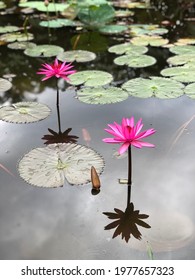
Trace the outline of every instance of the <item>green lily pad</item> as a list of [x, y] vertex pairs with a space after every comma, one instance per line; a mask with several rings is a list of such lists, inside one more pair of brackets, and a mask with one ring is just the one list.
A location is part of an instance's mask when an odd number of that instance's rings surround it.
[[7, 122], [16, 123], [28, 123], [37, 122], [46, 118], [50, 115], [51, 111], [49, 107], [43, 104], [35, 102], [19, 102], [8, 106], [4, 106], [0, 108], [0, 119]]
[[144, 35], [146, 36], [141, 36], [132, 38], [131, 41], [132, 44], [140, 46], [145, 46], [149, 45], [154, 47], [158, 47], [168, 44], [168, 39], [165, 39], [159, 36], [150, 36]]
[[18, 165], [18, 170], [21, 177], [28, 183], [38, 187], [46, 187], [50, 188], [63, 186], [66, 181], [72, 185], [78, 185], [85, 184], [91, 181], [91, 167], [94, 166], [98, 174], [102, 173], [104, 166], [104, 160], [97, 152], [90, 148], [81, 145], [69, 143], [62, 143], [60, 144], [51, 144], [46, 147], [37, 148], [32, 150], [21, 159]]
[[195, 68], [191, 68], [182, 66], [183, 67], [175, 67], [163, 69], [161, 72], [161, 75], [166, 77], [170, 77], [175, 80], [180, 82], [187, 83], [195, 82]]
[[159, 98], [164, 99], [176, 98], [182, 95], [183, 95], [183, 91], [184, 85], [181, 83], [172, 80], [172, 79], [157, 77], [149, 77], [149, 79], [142, 78], [138, 78], [132, 79], [124, 83], [122, 86], [123, 89], [127, 90], [130, 96], [133, 96], [141, 98], [155, 97]]
[[15, 32], [19, 30], [20, 28], [16, 26], [11, 26], [7, 25], [9, 26], [0, 27], [0, 34], [5, 33]]
[[50, 57], [57, 56], [59, 53], [64, 51], [65, 50], [61, 47], [54, 45], [37, 45], [34, 47], [30, 47], [25, 49], [24, 53], [29, 56], [34, 57]]
[[123, 101], [128, 98], [128, 93], [125, 91], [119, 88], [115, 87], [111, 87], [105, 88], [101, 87], [98, 87], [94, 88], [84, 88], [80, 90], [77, 91], [77, 96], [80, 101], [89, 104], [108, 104], [115, 103]]
[[9, 90], [12, 86], [12, 83], [5, 79], [1, 78], [0, 79], [0, 92], [4, 92]]
[[195, 99], [195, 83], [190, 83], [192, 84], [187, 85], [184, 90], [185, 94], [189, 97], [193, 99]]
[[135, 56], [129, 55], [123, 55], [125, 56], [120, 56], [114, 59], [114, 63], [118, 65], [128, 65], [129, 67], [136, 68], [141, 68], [150, 66], [156, 63], [156, 59], [154, 57], [146, 55], [133, 55]]
[[172, 53], [180, 55], [189, 54], [195, 54], [195, 46], [187, 45], [183, 45], [181, 46], [174, 46], [169, 49]]
[[173, 44], [177, 45], [189, 45], [193, 44], [191, 45], [195, 44], [195, 38], [181, 38], [177, 40], [178, 41]]
[[131, 25], [130, 26], [130, 34], [133, 36], [140, 36], [147, 35], [151, 36], [156, 35], [162, 35], [168, 33], [168, 30], [165, 28], [160, 28], [159, 25], [147, 24], [133, 24]]
[[85, 71], [81, 71], [76, 73], [69, 76], [70, 81], [67, 82], [71, 84], [72, 85], [76, 85], [74, 86], [82, 85], [94, 87], [102, 86], [110, 83], [113, 79], [112, 75], [104, 71], [94, 70], [87, 70]]
[[105, 4], [107, 4], [107, 0], [77, 0], [77, 3], [79, 7], [84, 7], [93, 6], [97, 6]]
[[2, 1], [0, 1], [0, 9], [5, 9], [6, 8], [6, 4]]
[[148, 48], [143, 46], [136, 46], [130, 43], [125, 43], [121, 44], [115, 45], [109, 48], [108, 50], [110, 53], [123, 54], [134, 55], [138, 55], [146, 53], [148, 50]]
[[77, 25], [74, 21], [67, 19], [55, 19], [57, 20], [42, 21], [38, 24], [43, 27], [56, 28], [60, 28], [66, 26], [77, 26]]
[[121, 18], [133, 16], [135, 13], [133, 11], [127, 10], [116, 10], [115, 13], [115, 17]]
[[179, 65], [188, 64], [195, 65], [195, 51], [194, 54], [189, 54], [191, 53], [182, 55], [176, 55], [172, 57], [170, 57], [167, 61], [170, 65], [174, 65], [175, 66]]
[[57, 58], [61, 61], [74, 62], [74, 61], [79, 62], [88, 62], [94, 60], [96, 58], [96, 54], [92, 52], [81, 50], [75, 50], [73, 51], [69, 51], [63, 52], [58, 54]]
[[119, 34], [124, 32], [129, 29], [128, 28], [128, 27], [124, 25], [108, 25], [104, 26], [98, 29], [100, 33], [108, 35], [111, 34]]
[[6, 46], [11, 49], [25, 50], [25, 49], [30, 47], [31, 48], [35, 47], [36, 45], [35, 43], [27, 42], [13, 42], [15, 43], [11, 43]]
[[15, 33], [7, 33], [0, 36], [0, 41], [8, 42], [21, 41], [29, 41], [33, 39], [34, 38], [33, 34], [29, 33], [28, 34], [27, 36], [25, 33], [17, 32]]
[[45, 6], [44, 1], [29, 1], [27, 2], [21, 2], [19, 3], [19, 7], [27, 7], [37, 9], [38, 11], [47, 12], [54, 12], [58, 11], [59, 12], [63, 12], [67, 7], [68, 9], [69, 5], [64, 3], [52, 3], [50, 2], [48, 6]]

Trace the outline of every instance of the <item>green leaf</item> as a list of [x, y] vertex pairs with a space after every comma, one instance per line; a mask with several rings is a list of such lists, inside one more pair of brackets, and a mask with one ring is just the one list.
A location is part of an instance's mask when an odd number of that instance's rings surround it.
[[138, 55], [146, 53], [148, 50], [148, 48], [143, 46], [136, 46], [130, 43], [125, 43], [121, 44], [115, 45], [109, 48], [108, 51], [112, 53], [121, 54], [119, 55], [123, 54], [134, 55], [132, 56], [137, 55]]
[[8, 42], [21, 41], [28, 41], [33, 39], [34, 38], [33, 34], [30, 33], [29, 32], [27, 36], [25, 33], [17, 32], [15, 33], [7, 33], [0, 36], [0, 41]]
[[136, 68], [141, 68], [150, 66], [156, 63], [156, 59], [150, 56], [146, 55], [134, 55], [136, 56], [128, 55], [123, 55], [125, 56], [120, 56], [115, 59], [114, 58], [114, 63], [118, 65], [128, 65], [129, 67]]
[[11, 43], [6, 46], [11, 49], [25, 50], [25, 49], [30, 47], [31, 48], [35, 47], [36, 45], [35, 43], [27, 42], [13, 42], [15, 43]]
[[89, 104], [106, 104], [115, 103], [123, 101], [128, 98], [128, 93], [125, 91], [119, 88], [115, 87], [111, 87], [105, 88], [101, 87], [98, 87], [94, 88], [84, 88], [80, 90], [77, 91], [77, 96], [80, 101]]
[[6, 8], [6, 4], [2, 1], [0, 1], [0, 9], [5, 9]]
[[133, 36], [140, 36], [147, 35], [151, 36], [156, 35], [162, 35], [168, 33], [168, 30], [165, 28], [160, 28], [159, 25], [147, 24], [131, 24], [130, 27], [130, 34]]
[[177, 55], [170, 57], [167, 61], [170, 65], [174, 65], [174, 66], [186, 64], [191, 63], [189, 64], [195, 65], [195, 51], [194, 54], [187, 54], [181, 55]]
[[161, 75], [166, 77], [170, 77], [175, 80], [177, 81], [186, 83], [195, 82], [195, 68], [187, 67], [181, 66], [183, 67], [175, 67], [163, 69], [161, 72]]
[[182, 95], [183, 95], [183, 91], [184, 85], [181, 83], [172, 80], [172, 79], [157, 77], [149, 77], [149, 79], [142, 78], [138, 78], [132, 79], [124, 83], [122, 86], [123, 89], [127, 90], [130, 96], [133, 96], [141, 98], [155, 97], [163, 99], [170, 98], [176, 98]]
[[74, 61], [79, 62], [88, 62], [94, 60], [96, 58], [96, 54], [92, 52], [80, 50], [75, 50], [73, 51], [69, 51], [63, 52], [58, 54], [57, 58], [61, 61], [74, 62]]
[[20, 28], [16, 26], [11, 26], [7, 25], [9, 26], [0, 27], [0, 33], [6, 33], [15, 32], [19, 30]]
[[0, 92], [4, 92], [9, 90], [12, 86], [12, 83], [5, 79], [1, 78], [0, 79]]
[[110, 34], [118, 34], [122, 33], [127, 30], [128, 30], [128, 27], [124, 25], [108, 25], [104, 26], [98, 29], [100, 33], [101, 32], [103, 34], [109, 35]]
[[18, 166], [18, 170], [21, 177], [28, 183], [38, 187], [46, 187], [50, 188], [63, 186], [66, 181], [72, 185], [76, 185], [85, 184], [91, 181], [91, 167], [94, 166], [98, 174], [98, 175], [102, 173], [104, 165], [104, 161], [102, 157], [95, 151], [90, 148], [80, 145], [68, 143], [64, 143], [60, 144], [51, 144], [46, 147], [33, 149], [21, 159]]
[[7, 122], [16, 123], [28, 123], [37, 122], [46, 118], [50, 115], [51, 111], [49, 107], [43, 104], [35, 102], [19, 102], [13, 104], [9, 106], [4, 106], [0, 108], [0, 119]]
[[48, 6], [45, 6], [44, 1], [29, 1], [27, 2], [21, 2], [19, 3], [19, 7], [25, 7], [34, 8], [38, 10], [38, 11], [47, 12], [54, 12], [59, 11], [57, 12], [62, 12], [67, 8], [70, 6], [68, 4], [60, 3], [52, 3], [50, 2]]
[[76, 73], [69, 76], [70, 81], [67, 82], [71, 84], [72, 85], [76, 85], [74, 86], [82, 85], [94, 87], [102, 86], [110, 83], [113, 79], [112, 75], [104, 71], [94, 70], [87, 70], [85, 71], [81, 71]]
[[189, 54], [195, 54], [195, 46], [187, 45], [183, 45], [181, 46], [174, 46], [169, 49], [172, 53], [180, 55]]
[[77, 25], [74, 21], [67, 19], [55, 19], [57, 20], [42, 21], [38, 24], [43, 27], [56, 28], [60, 28], [66, 26], [77, 26]]
[[29, 56], [34, 57], [50, 57], [57, 56], [59, 53], [64, 51], [65, 50], [61, 47], [54, 45], [35, 45], [37, 46], [26, 48], [24, 52], [24, 53]]
[[131, 39], [131, 43], [135, 45], [144, 46], [145, 46], [149, 45], [154, 47], [158, 47], [168, 44], [168, 39], [165, 39], [159, 36], [150, 36], [144, 35], [146, 36], [142, 36], [136, 37]]
[[184, 90], [185, 94], [189, 97], [193, 99], [195, 99], [195, 83], [190, 83], [192, 84], [187, 85]]

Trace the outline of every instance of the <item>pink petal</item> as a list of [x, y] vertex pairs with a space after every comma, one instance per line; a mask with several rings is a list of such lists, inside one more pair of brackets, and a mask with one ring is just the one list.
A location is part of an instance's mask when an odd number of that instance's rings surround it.
[[112, 138], [106, 138], [102, 139], [103, 142], [110, 143], [123, 143], [124, 141], [119, 140]]
[[123, 140], [124, 140], [126, 139], [122, 136], [124, 135], [121, 135], [118, 131], [116, 132], [109, 129], [103, 129], [110, 134], [111, 134]]
[[118, 151], [120, 155], [127, 151], [127, 150], [130, 145], [130, 143], [126, 142], [123, 144], [122, 145]]
[[136, 139], [141, 139], [149, 136], [155, 133], [157, 131], [153, 129], [149, 129], [145, 131], [144, 131], [138, 135], [137, 134]]

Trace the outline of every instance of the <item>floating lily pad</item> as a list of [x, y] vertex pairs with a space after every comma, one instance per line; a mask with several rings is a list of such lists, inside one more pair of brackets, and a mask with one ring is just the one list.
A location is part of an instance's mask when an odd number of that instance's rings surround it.
[[178, 41], [173, 44], [177, 45], [189, 45], [193, 44], [191, 45], [195, 44], [195, 38], [181, 38], [177, 40]]
[[0, 9], [5, 9], [6, 8], [6, 4], [2, 1], [0, 1]]
[[35, 47], [36, 45], [35, 43], [27, 42], [13, 42], [15, 43], [11, 43], [6, 46], [11, 49], [25, 50], [25, 49], [30, 47], [31, 48]]
[[104, 26], [98, 29], [100, 33], [101, 32], [103, 34], [119, 34], [124, 32], [129, 29], [128, 28], [128, 27], [124, 25], [108, 25]]
[[163, 99], [170, 98], [176, 98], [182, 95], [183, 95], [183, 91], [184, 85], [181, 83], [172, 80], [172, 79], [157, 77], [151, 77], [148, 79], [142, 78], [138, 78], [132, 79], [126, 82], [122, 85], [122, 88], [128, 91], [129, 95], [141, 98], [155, 97]]
[[180, 55], [189, 54], [195, 54], [195, 46], [187, 45], [183, 45], [181, 46], [174, 46], [169, 49], [172, 53]]
[[158, 47], [168, 44], [168, 39], [165, 39], [159, 36], [138, 36], [140, 37], [135, 37], [131, 39], [131, 43], [135, 45], [144, 46], [145, 46], [149, 45], [154, 47]]
[[133, 24], [131, 25], [130, 26], [130, 33], [132, 36], [136, 36], [151, 35], [149, 36], [158, 35], [162, 35], [168, 33], [168, 30], [165, 28], [160, 28], [159, 25], [147, 24]]
[[29, 41], [33, 39], [34, 38], [33, 34], [29, 33], [28, 34], [27, 36], [25, 33], [17, 32], [15, 33], [7, 33], [0, 36], [0, 41], [8, 42], [21, 41]]
[[15, 32], [19, 30], [20, 28], [16, 26], [11, 26], [7, 25], [9, 26], [0, 27], [0, 33], [6, 33]]
[[184, 66], [182, 67], [175, 67], [163, 69], [161, 72], [161, 75], [166, 77], [170, 77], [175, 80], [177, 81], [186, 83], [195, 82], [195, 68], [184, 67]]
[[34, 47], [30, 47], [25, 49], [24, 53], [29, 56], [34, 57], [50, 57], [57, 56], [59, 53], [64, 51], [65, 50], [61, 47], [54, 45], [37, 45]]
[[127, 10], [116, 10], [115, 13], [115, 17], [121, 18], [133, 16], [135, 13], [133, 11]]
[[0, 92], [4, 92], [9, 90], [12, 86], [12, 83], [5, 79], [1, 78], [0, 79]]
[[96, 58], [96, 54], [92, 52], [81, 50], [76, 50], [72, 51], [69, 51], [63, 52], [59, 54], [58, 54], [57, 58], [62, 61], [72, 62], [76, 61], [77, 62], [86, 62], [94, 60]]
[[190, 83], [192, 84], [187, 85], [184, 90], [185, 94], [190, 97], [190, 98], [195, 99], [195, 83]]
[[176, 55], [172, 57], [171, 57], [166, 61], [170, 64], [175, 66], [180, 65], [187, 64], [189, 63], [195, 66], [195, 51], [194, 54], [188, 54], [180, 55]]
[[148, 50], [148, 48], [143, 46], [136, 46], [130, 43], [125, 43], [121, 44], [115, 45], [109, 48], [108, 51], [112, 53], [121, 54], [119, 55], [123, 54], [134, 55], [138, 55], [146, 53]]
[[66, 26], [76, 26], [76, 23], [74, 21], [67, 19], [55, 19], [57, 20], [42, 21], [38, 24], [43, 27], [56, 28], [60, 28]]
[[7, 122], [16, 123], [29, 123], [36, 122], [42, 120], [46, 118], [50, 115], [51, 111], [49, 107], [43, 104], [35, 102], [19, 102], [13, 104], [9, 106], [4, 106], [0, 108], [0, 119]]
[[91, 181], [91, 167], [94, 166], [98, 174], [102, 173], [104, 165], [104, 161], [102, 157], [95, 151], [91, 149], [81, 145], [69, 143], [64, 143], [60, 144], [51, 144], [46, 147], [33, 149], [21, 159], [18, 166], [18, 170], [21, 177], [28, 183], [38, 187], [58, 187], [63, 186], [66, 181], [70, 184], [75, 185], [85, 184]]
[[128, 93], [125, 91], [119, 88], [115, 87], [104, 88], [102, 87], [97, 87], [95, 88], [84, 88], [80, 90], [77, 91], [77, 96], [79, 100], [85, 103], [92, 104], [107, 104], [120, 102], [128, 98]]
[[118, 58], [114, 59], [114, 63], [118, 65], [128, 65], [130, 67], [134, 68], [138, 68], [147, 67], [152, 65], [156, 63], [156, 59], [154, 57], [146, 55], [133, 55], [135, 56], [129, 55], [123, 55], [125, 56], [116, 57]]
[[70, 80], [70, 81], [67, 82], [69, 83], [76, 86], [84, 84], [86, 86], [96, 87], [105, 85], [110, 83], [113, 79], [112, 75], [104, 71], [94, 70], [87, 70], [85, 71], [81, 71], [76, 73], [69, 76]]
[[47, 7], [44, 3], [44, 1], [29, 1], [27, 2], [21, 2], [19, 3], [19, 7], [25, 7], [34, 8], [38, 10], [38, 11], [47, 12], [57, 12], [55, 11], [63, 12], [69, 6], [68, 4], [60, 3], [53, 3], [49, 2], [49, 4]]

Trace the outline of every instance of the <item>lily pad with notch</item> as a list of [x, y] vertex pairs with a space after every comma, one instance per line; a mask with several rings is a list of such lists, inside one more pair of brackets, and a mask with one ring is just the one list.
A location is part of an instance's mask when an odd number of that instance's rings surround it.
[[187, 85], [184, 90], [185, 94], [189, 97], [193, 99], [195, 99], [195, 83], [190, 83], [192, 84]]
[[162, 35], [168, 33], [168, 30], [165, 28], [160, 28], [159, 25], [149, 24], [131, 24], [130, 27], [130, 34], [133, 36], [140, 36], [147, 35], [151, 36], [156, 35]]
[[38, 11], [45, 12], [62, 12], [67, 8], [69, 7], [69, 4], [61, 3], [51, 3], [51, 1], [47, 7], [44, 3], [44, 1], [30, 1], [26, 2], [20, 1], [18, 5], [20, 7], [25, 7], [37, 9]]
[[6, 79], [0, 78], [0, 92], [4, 92], [7, 91], [12, 87], [12, 83]]
[[13, 33], [7, 33], [0, 36], [0, 41], [8, 42], [8, 43], [16, 41], [20, 42], [23, 41], [29, 41], [33, 39], [34, 37], [34, 35], [28, 32], [27, 34], [20, 32], [17, 32]]
[[119, 34], [124, 32], [129, 29], [128, 28], [128, 27], [124, 25], [119, 25], [115, 24], [117, 25], [106, 25], [100, 28], [98, 28], [99, 32], [106, 35]]
[[155, 97], [163, 99], [167, 99], [176, 98], [182, 96], [184, 92], [184, 86], [183, 84], [173, 80], [172, 79], [157, 77], [153, 76], [155, 77], [149, 77], [149, 79], [143, 78], [138, 78], [132, 79], [126, 82], [122, 85], [122, 88], [126, 90], [129, 94], [131, 96], [142, 98]]
[[158, 47], [163, 46], [167, 44], [168, 44], [169, 40], [167, 39], [165, 39], [159, 36], [150, 36], [144, 35], [146, 36], [141, 36], [132, 38], [131, 41], [132, 44], [140, 46], [145, 46], [149, 45], [154, 47]]
[[32, 48], [36, 46], [36, 44], [31, 42], [13, 42], [15, 43], [11, 43], [6, 46], [11, 49], [24, 50], [27, 48]]
[[94, 150], [90, 148], [81, 145], [69, 143], [61, 143], [59, 144], [50, 144], [45, 147], [37, 148], [32, 150], [21, 159], [18, 165], [18, 170], [21, 177], [28, 183], [38, 187], [46, 187], [50, 188], [63, 186], [65, 182], [67, 182], [72, 185], [80, 185], [85, 184], [91, 181], [91, 167], [94, 166], [98, 174], [102, 174], [104, 166], [104, 162], [103, 157]]
[[126, 91], [116, 87], [110, 87], [106, 88], [102, 87], [98, 87], [94, 88], [84, 88], [80, 90], [77, 91], [77, 98], [82, 102], [89, 104], [109, 104], [114, 103], [121, 102], [127, 99], [128, 98], [128, 94]]
[[169, 49], [172, 53], [179, 55], [190, 54], [195, 54], [195, 46], [191, 45], [183, 45], [181, 46], [174, 46]]
[[175, 80], [181, 82], [186, 83], [190, 83], [195, 82], [195, 66], [194, 68], [190, 67], [183, 66], [179, 67], [179, 66], [177, 67], [173, 67], [164, 69], [160, 72], [162, 76], [166, 77], [170, 77]]
[[73, 21], [69, 19], [55, 19], [57, 20], [42, 21], [38, 24], [43, 27], [56, 28], [60, 28], [66, 26], [70, 26], [68, 27], [74, 26], [74, 27], [78, 25]]
[[195, 65], [195, 52], [190, 54], [176, 55], [171, 57], [166, 61], [170, 64], [175, 66], [180, 65], [188, 64]]
[[134, 56], [127, 54], [129, 55], [120, 56], [114, 59], [114, 63], [118, 65], [126, 65], [133, 68], [141, 68], [150, 66], [155, 64], [156, 63], [156, 59], [154, 57], [147, 55], [134, 55]]
[[0, 29], [0, 34], [6, 33], [10, 33], [15, 32], [21, 29], [17, 26], [14, 26], [8, 25], [6, 26], [1, 26]]
[[84, 62], [88, 62], [94, 60], [96, 58], [96, 54], [92, 52], [83, 50], [74, 50], [72, 51], [68, 51], [59, 53], [57, 57], [58, 59], [59, 60], [65, 62], [63, 61], [70, 62], [75, 62], [73, 61], [84, 63]]
[[61, 47], [56, 45], [50, 45], [44, 44], [42, 45], [38, 45], [31, 47], [25, 49], [24, 53], [29, 56], [34, 57], [51, 57], [56, 56], [60, 53], [64, 51], [65, 50]]
[[69, 79], [68, 83], [75, 86], [83, 85], [87, 86], [94, 87], [102, 86], [108, 84], [113, 81], [113, 76], [109, 73], [104, 71], [96, 70], [86, 70], [84, 71], [80, 71], [69, 76], [70, 81]]
[[0, 120], [1, 120], [12, 123], [29, 123], [41, 121], [49, 116], [51, 112], [50, 108], [44, 104], [39, 103], [35, 102], [20, 102], [7, 106], [2, 106], [0, 109]]
[[134, 45], [131, 43], [123, 43], [121, 44], [115, 45], [109, 48], [108, 50], [110, 53], [114, 53], [119, 55], [123, 54], [134, 55], [138, 55], [146, 53], [148, 50], [148, 48], [144, 46], [138, 46]]

